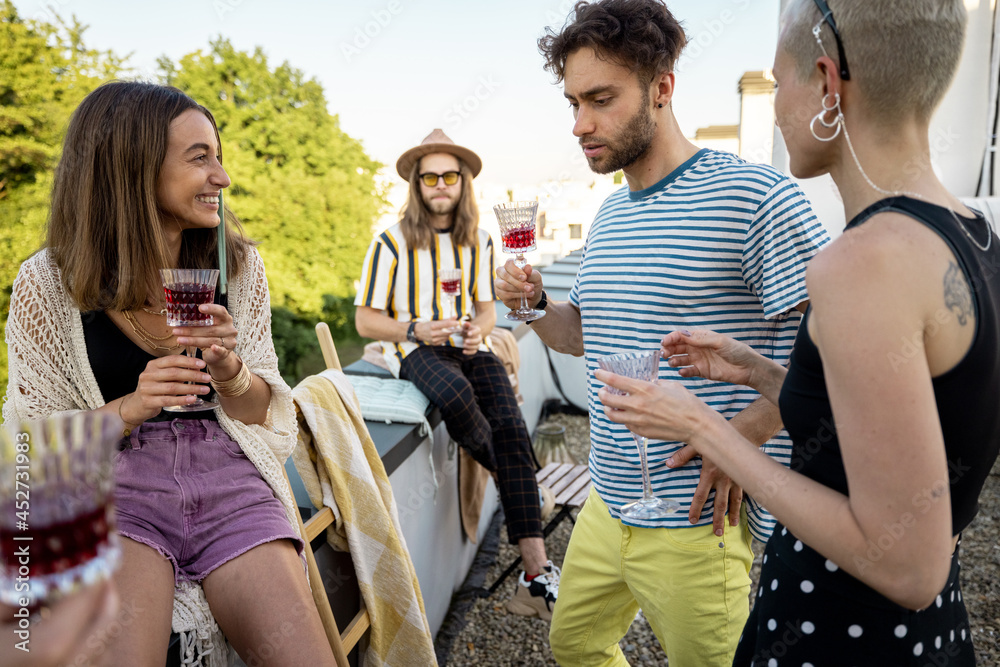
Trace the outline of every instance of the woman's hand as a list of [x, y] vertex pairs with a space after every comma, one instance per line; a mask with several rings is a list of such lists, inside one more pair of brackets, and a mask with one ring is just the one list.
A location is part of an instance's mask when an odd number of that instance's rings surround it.
[[470, 356], [476, 354], [483, 340], [481, 328], [471, 322], [467, 321], [462, 323], [461, 328], [461, 335], [463, 338], [463, 353]]
[[[605, 413], [610, 421], [626, 425], [632, 432], [645, 437], [666, 441], [677, 441], [691, 444], [692, 439], [703, 430], [703, 425], [712, 419], [725, 419], [679, 383], [673, 382], [652, 383], [628, 378], [603, 370], [595, 370], [595, 377], [606, 385], [599, 390], [599, 398], [605, 406]], [[623, 391], [625, 395], [612, 392], [609, 387]]]
[[207, 365], [204, 360], [177, 354], [172, 354], [151, 360], [139, 377], [135, 392], [124, 397], [119, 407], [119, 414], [126, 423], [136, 425], [156, 416], [164, 407], [190, 404], [200, 395], [208, 394], [210, 390], [206, 383], [211, 380], [211, 376], [203, 370]]
[[677, 368], [681, 377], [701, 377], [712, 380], [754, 387], [755, 374], [763, 364], [774, 364], [745, 344], [721, 334], [704, 330], [676, 331], [666, 336], [661, 343], [661, 353], [671, 367]]
[[200, 312], [213, 315], [213, 325], [206, 327], [173, 327], [173, 332], [180, 345], [199, 347], [202, 351], [202, 357], [211, 369], [222, 368], [226, 366], [237, 343], [238, 333], [234, 325], [232, 317], [226, 308], [217, 304], [204, 304], [199, 307]]
[[418, 322], [415, 328], [415, 332], [417, 339], [427, 345], [442, 345], [447, 342], [451, 334], [455, 333], [462, 327], [456, 318], [449, 318], [449, 319]]

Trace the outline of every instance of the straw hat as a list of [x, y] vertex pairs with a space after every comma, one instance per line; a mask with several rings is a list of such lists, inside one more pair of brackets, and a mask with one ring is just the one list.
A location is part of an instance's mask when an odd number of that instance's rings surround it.
[[482, 166], [482, 161], [476, 153], [462, 146], [456, 145], [440, 128], [436, 128], [419, 145], [408, 150], [401, 155], [396, 164], [397, 172], [404, 180], [409, 180], [412, 168], [423, 156], [434, 153], [449, 153], [461, 159], [470, 169], [474, 178], [480, 173]]

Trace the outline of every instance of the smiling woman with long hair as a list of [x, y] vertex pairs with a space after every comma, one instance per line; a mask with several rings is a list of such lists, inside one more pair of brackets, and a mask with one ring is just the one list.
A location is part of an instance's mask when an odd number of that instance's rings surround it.
[[[304, 542], [293, 527], [296, 508], [281, 468], [294, 445], [296, 428], [289, 388], [280, 377], [271, 337], [267, 281], [261, 258], [232, 214], [227, 217], [228, 301], [198, 306], [215, 321], [209, 327], [168, 327], [160, 268], [212, 269], [217, 253], [220, 194], [231, 183], [224, 169], [218, 131], [211, 113], [177, 89], [145, 83], [111, 82], [89, 94], [72, 116], [56, 176], [46, 246], [23, 264], [14, 285], [7, 328], [10, 379], [3, 409], [4, 420], [36, 419], [70, 411], [102, 411], [118, 416], [125, 426], [115, 466], [117, 527], [123, 542], [123, 561], [114, 579], [124, 608], [142, 609], [126, 631], [111, 635], [100, 661], [109, 665], [164, 665], [172, 621], [189, 653], [223, 652], [222, 637], [212, 637], [212, 618], [245, 661], [265, 648], [276, 657], [267, 664], [332, 664], [332, 656], [307, 584], [300, 556]], [[188, 405], [213, 390], [219, 407], [201, 412], [163, 412], [166, 406]], [[285, 634], [289, 619], [273, 609], [296, 610], [293, 636], [279, 647], [264, 644], [280, 629]], [[195, 357], [179, 354], [186, 347], [200, 350]]]
[[982, 215], [969, 210], [944, 188], [931, 167], [928, 134], [930, 118], [948, 87], [962, 54], [966, 13], [962, 0], [792, 0], [785, 14], [775, 62], [777, 121], [787, 145], [793, 174], [801, 179], [829, 173], [841, 191], [848, 224], [843, 235], [811, 260], [807, 276], [811, 307], [801, 325], [787, 371], [739, 342], [708, 331], [673, 332], [663, 340], [663, 353], [685, 378], [697, 376], [750, 386], [778, 405], [793, 442], [791, 472], [769, 459], [678, 383], [643, 384], [599, 371], [597, 378], [629, 395], [599, 392], [610, 419], [649, 437], [680, 440], [714, 461], [781, 521], [765, 548], [758, 596], [735, 659], [735, 665], [972, 665], [976, 661], [959, 579], [959, 536], [978, 511], [977, 498], [1000, 449], [1000, 357], [1000, 274], [1000, 242]]

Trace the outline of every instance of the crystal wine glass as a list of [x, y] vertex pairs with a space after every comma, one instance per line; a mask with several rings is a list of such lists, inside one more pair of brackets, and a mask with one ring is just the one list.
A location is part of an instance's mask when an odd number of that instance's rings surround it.
[[120, 562], [121, 546], [115, 530], [114, 495], [114, 459], [121, 432], [121, 422], [112, 415], [94, 412], [81, 412], [37, 421], [9, 420], [0, 431], [0, 603], [23, 609], [29, 614], [85, 587], [109, 579]]
[[[442, 295], [442, 319], [458, 318], [456, 300], [461, 292], [462, 269], [443, 269], [438, 272]], [[462, 330], [461, 323], [451, 331], [450, 339], [456, 347], [461, 347], [463, 343], [463, 338], [460, 333]]]
[[[161, 276], [165, 293], [167, 317], [167, 326], [175, 327], [213, 326], [214, 322], [212, 315], [199, 311], [199, 305], [213, 303], [215, 289], [219, 273], [217, 269], [161, 269]], [[218, 403], [204, 400], [199, 397], [191, 404], [163, 407], [164, 410], [172, 412], [187, 412], [202, 411], [218, 407]], [[195, 356], [198, 347], [189, 345], [185, 351], [190, 358]]]
[[[522, 269], [527, 263], [523, 253], [536, 250], [536, 222], [538, 202], [515, 202], [499, 204], [493, 207], [498, 220], [502, 241], [502, 249], [505, 253], [516, 254], [514, 262], [517, 267]], [[526, 296], [522, 292], [520, 308], [507, 313], [505, 317], [510, 320], [527, 322], [539, 319], [545, 315], [545, 311], [528, 308]]]
[[461, 292], [461, 285], [462, 273], [461, 269], [443, 269], [438, 272], [442, 295], [444, 296], [443, 303], [442, 318], [446, 319], [457, 317], [456, 299]]
[[[647, 461], [646, 438], [631, 431], [639, 452], [643, 483], [643, 497], [639, 500], [625, 505], [619, 510], [622, 516], [632, 519], [650, 519], [661, 518], [680, 509], [680, 504], [675, 501], [658, 498], [652, 495]], [[631, 353], [625, 353], [600, 357], [597, 361], [601, 369], [629, 378], [651, 382], [657, 380], [660, 355], [660, 349]], [[609, 391], [619, 394], [625, 393], [611, 387], [607, 387]]]

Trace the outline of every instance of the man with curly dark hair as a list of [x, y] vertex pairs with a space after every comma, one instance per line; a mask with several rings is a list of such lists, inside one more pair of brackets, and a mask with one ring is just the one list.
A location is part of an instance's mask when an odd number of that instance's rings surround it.
[[[550, 31], [538, 42], [549, 70], [561, 81], [575, 117], [574, 132], [593, 171], [605, 174], [622, 170], [629, 184], [605, 200], [589, 233], [576, 282], [566, 303], [547, 301], [539, 272], [509, 263], [497, 270], [496, 293], [509, 307], [526, 291], [529, 302], [547, 313], [531, 325], [543, 341], [555, 350], [586, 357], [589, 376], [592, 494], [581, 511], [568, 548], [550, 632], [550, 645], [560, 665], [627, 665], [619, 644], [640, 608], [667, 653], [671, 667], [729, 665], [749, 611], [750, 535], [766, 540], [775, 522], [753, 497], [742, 507], [742, 491], [709, 461], [696, 457], [679, 442], [650, 441], [647, 448], [652, 495], [678, 502], [683, 511], [665, 516], [636, 516], [622, 508], [644, 495], [640, 455], [627, 429], [609, 419], [598, 401], [597, 361], [602, 355], [656, 349], [665, 335], [679, 329], [721, 329], [785, 364], [806, 304], [805, 264], [829, 240], [798, 187], [769, 166], [749, 164], [731, 154], [697, 148], [683, 136], [672, 110], [676, 62], [686, 42], [684, 30], [661, 0], [603, 0], [577, 3], [572, 20], [558, 32]], [[750, 389], [683, 378], [685, 385], [727, 417], [744, 436], [787, 465], [790, 446], [775, 409]], [[662, 364], [662, 379], [679, 379]]]

